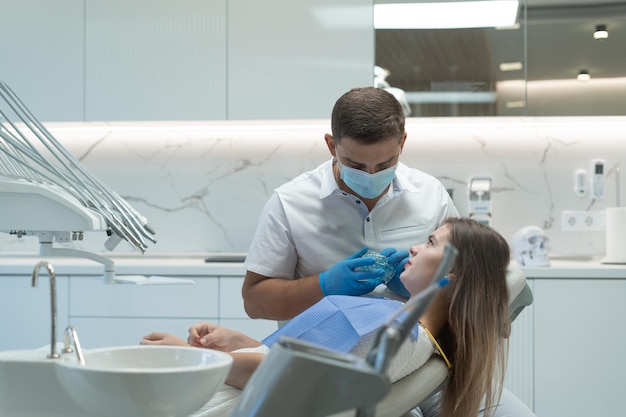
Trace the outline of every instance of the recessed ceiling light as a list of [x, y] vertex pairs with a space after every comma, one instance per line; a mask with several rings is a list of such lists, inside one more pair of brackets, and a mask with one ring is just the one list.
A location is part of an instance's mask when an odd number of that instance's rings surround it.
[[500, 63], [499, 66], [500, 71], [506, 72], [507, 71], [516, 71], [520, 70], [524, 67], [523, 66], [522, 62], [503, 62], [505, 63]]
[[596, 25], [596, 29], [594, 33], [593, 34], [594, 39], [599, 40], [607, 39], [608, 37], [607, 25], [603, 24], [598, 24], [600, 25]]
[[515, 25], [519, 4], [519, 0], [492, 0], [490, 1], [438, 2], [428, 3], [412, 3], [374, 4], [374, 29], [439, 29], [489, 27], [501, 27]]
[[587, 81], [591, 79], [589, 72], [586, 70], [581, 70], [578, 75], [577, 78], [579, 81]]

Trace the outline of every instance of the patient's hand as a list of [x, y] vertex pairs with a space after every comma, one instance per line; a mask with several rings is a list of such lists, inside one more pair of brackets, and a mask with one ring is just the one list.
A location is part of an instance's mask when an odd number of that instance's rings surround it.
[[187, 342], [192, 346], [203, 347], [228, 352], [243, 348], [255, 347], [260, 345], [260, 342], [247, 336], [240, 332], [216, 325], [212, 323], [205, 322], [201, 322], [193, 325], [189, 329], [189, 335]]
[[161, 345], [184, 346], [189, 346], [184, 340], [176, 336], [166, 333], [158, 332], [154, 332], [143, 337], [140, 342], [140, 345]]

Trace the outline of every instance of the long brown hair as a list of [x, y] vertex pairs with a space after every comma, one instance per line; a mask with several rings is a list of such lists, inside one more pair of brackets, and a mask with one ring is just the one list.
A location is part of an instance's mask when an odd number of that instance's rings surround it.
[[506, 347], [510, 326], [506, 272], [510, 259], [510, 253], [507, 241], [496, 231], [490, 227], [468, 218], [452, 218], [445, 221], [450, 227], [450, 243], [460, 249], [451, 272], [455, 275], [448, 292], [449, 302], [448, 322], [440, 336], [450, 355], [453, 363], [443, 395], [442, 404], [442, 415], [446, 417], [476, 417], [481, 401], [485, 397], [485, 415], [491, 414], [492, 408], [499, 401], [506, 363], [507, 354]]

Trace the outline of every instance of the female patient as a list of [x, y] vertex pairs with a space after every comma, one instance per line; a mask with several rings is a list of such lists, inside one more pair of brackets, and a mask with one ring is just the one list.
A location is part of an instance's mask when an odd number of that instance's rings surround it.
[[[509, 327], [508, 292], [506, 282], [506, 271], [510, 258], [508, 245], [505, 239], [492, 228], [467, 218], [450, 218], [423, 243], [410, 248], [410, 258], [399, 278], [413, 297], [428, 286], [442, 258], [445, 244], [449, 242], [458, 249], [459, 253], [449, 275], [451, 283], [441, 291], [421, 318], [417, 338], [408, 338], [394, 358], [388, 371], [390, 379], [394, 382], [419, 368], [435, 350], [439, 352], [450, 365], [449, 377], [441, 402], [441, 415], [448, 417], [476, 417], [483, 398], [486, 411], [497, 402], [504, 373], [506, 356], [504, 336], [508, 335]], [[238, 332], [208, 323], [198, 323], [190, 328], [187, 342], [166, 333], [152, 333], [142, 339], [141, 344], [169, 344], [188, 345], [231, 352], [233, 359], [233, 366], [226, 382], [231, 387], [218, 394], [200, 410], [196, 416], [227, 415], [235, 404], [238, 395], [269, 349], [257, 341]], [[373, 342], [375, 331], [362, 337], [352, 349], [351, 353], [364, 356]], [[293, 321], [307, 314], [306, 310]], [[335, 339], [341, 334], [332, 334]]]

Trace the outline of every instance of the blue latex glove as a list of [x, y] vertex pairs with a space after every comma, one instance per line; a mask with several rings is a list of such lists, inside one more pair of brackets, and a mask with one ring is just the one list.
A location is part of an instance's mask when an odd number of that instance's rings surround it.
[[375, 287], [381, 283], [384, 273], [383, 269], [374, 269], [367, 271], [358, 271], [357, 268], [375, 264], [375, 259], [368, 257], [360, 257], [369, 249], [365, 247], [347, 258], [337, 263], [329, 269], [321, 273], [319, 277], [320, 286], [324, 296], [333, 295], [361, 295], [371, 292]]
[[398, 251], [394, 248], [385, 248], [380, 253], [386, 256], [388, 260], [388, 262], [394, 266], [395, 273], [391, 280], [386, 283], [388, 289], [405, 298], [410, 298], [410, 294], [409, 292], [400, 280], [399, 276], [404, 270], [404, 265], [408, 262], [409, 256], [408, 250], [404, 250]]

